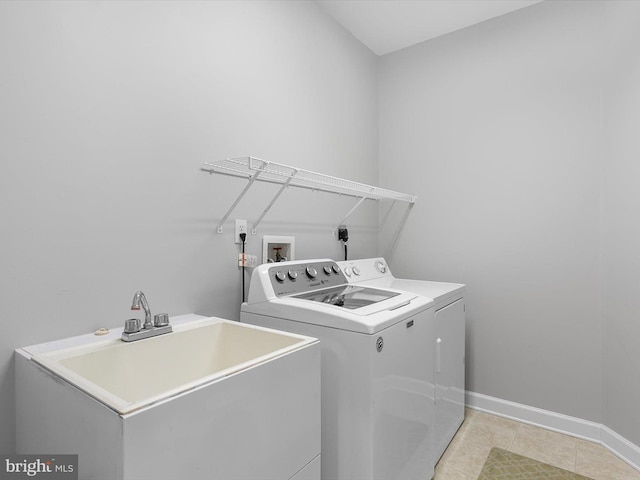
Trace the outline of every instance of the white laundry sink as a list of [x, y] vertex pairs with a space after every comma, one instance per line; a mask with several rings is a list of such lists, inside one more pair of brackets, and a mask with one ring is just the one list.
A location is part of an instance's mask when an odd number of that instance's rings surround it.
[[212, 318], [175, 327], [173, 333], [132, 342], [123, 342], [118, 338], [33, 355], [32, 360], [68, 381], [121, 414], [125, 414], [158, 401], [262, 363], [270, 359], [305, 346], [315, 340], [309, 338], [271, 330], [262, 329], [223, 319]]
[[187, 315], [172, 319], [173, 333], [131, 342], [120, 341], [121, 328], [115, 329], [104, 338], [90, 334], [16, 350], [16, 412], [17, 450], [24, 454], [54, 453], [79, 455], [79, 478], [95, 478], [172, 480], [176, 478], [242, 480], [249, 478], [319, 480], [320, 460], [320, 348], [317, 339], [217, 318]]

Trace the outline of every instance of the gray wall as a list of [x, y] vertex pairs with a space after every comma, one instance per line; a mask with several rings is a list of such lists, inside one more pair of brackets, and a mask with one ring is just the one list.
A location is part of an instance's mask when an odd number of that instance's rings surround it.
[[[14, 450], [13, 381], [12, 351], [17, 347], [94, 331], [101, 326], [116, 327], [132, 315], [129, 308], [134, 291], [143, 289], [154, 312], [199, 313], [238, 319], [241, 290], [236, 247], [232, 240], [232, 218], [255, 219], [277, 189], [271, 185], [256, 185], [219, 235], [215, 225], [246, 182], [199, 171], [202, 162], [246, 154], [368, 183], [377, 184], [377, 58], [310, 2], [0, 2], [0, 217], [2, 236], [0, 259], [0, 453]], [[340, 244], [329, 232], [355, 202], [324, 193], [286, 191], [255, 237], [249, 235], [248, 253], [260, 253], [262, 234], [295, 235], [297, 258], [341, 256]], [[376, 255], [376, 205], [368, 205], [350, 221], [351, 251], [362, 256]]]
[[639, 208], [640, 144], [637, 127], [640, 121], [640, 3], [621, 1], [596, 2], [548, 1], [382, 58], [380, 62], [380, 176], [393, 188], [414, 192], [420, 197], [391, 260], [395, 274], [464, 282], [468, 284], [468, 390], [603, 423], [632, 442], [640, 445], [640, 363], [638, 310], [640, 257], [640, 228], [636, 219]]
[[467, 390], [595, 421], [602, 422], [602, 329], [600, 295], [601, 115], [600, 90], [602, 6], [600, 2], [545, 2], [380, 58], [380, 176], [390, 188], [417, 194], [419, 198], [390, 263], [396, 275], [467, 283], [468, 287]]
[[637, 218], [640, 207], [640, 80], [640, 64], [638, 53], [640, 46], [640, 2], [617, 2], [606, 4], [606, 40], [607, 54], [604, 103], [605, 121], [605, 178], [604, 203], [606, 212], [603, 232], [604, 258], [605, 266], [603, 280], [604, 291], [603, 302], [605, 336], [604, 379], [604, 409], [605, 425], [640, 446], [640, 416], [637, 409], [640, 404], [640, 325], [638, 309], [640, 296], [640, 223]]

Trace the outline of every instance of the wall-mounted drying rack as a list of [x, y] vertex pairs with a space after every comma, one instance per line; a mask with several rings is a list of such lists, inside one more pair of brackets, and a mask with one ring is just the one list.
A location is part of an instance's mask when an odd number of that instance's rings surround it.
[[418, 197], [344, 179], [264, 160], [249, 156], [204, 163], [203, 171], [245, 178], [249, 180], [246, 185], [221, 219], [217, 227], [218, 233], [222, 233], [224, 223], [244, 196], [249, 190], [255, 181], [267, 182], [281, 185], [281, 187], [252, 226], [250, 231], [255, 235], [257, 227], [282, 193], [288, 186], [332, 193], [358, 198], [358, 202], [353, 207], [342, 219], [333, 230], [336, 235], [337, 226], [343, 224], [350, 215], [366, 200], [388, 200], [406, 202], [412, 206]]

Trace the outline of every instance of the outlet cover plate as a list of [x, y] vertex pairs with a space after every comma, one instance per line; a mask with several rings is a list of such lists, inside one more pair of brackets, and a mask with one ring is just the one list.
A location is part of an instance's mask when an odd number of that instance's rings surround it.
[[242, 242], [240, 238], [240, 234], [243, 233], [247, 234], [247, 220], [239, 219], [235, 219], [235, 231], [234, 242], [237, 244], [241, 244]]

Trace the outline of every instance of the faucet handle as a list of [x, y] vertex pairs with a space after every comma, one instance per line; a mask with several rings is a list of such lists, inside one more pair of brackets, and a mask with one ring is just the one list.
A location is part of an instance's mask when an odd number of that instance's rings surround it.
[[159, 313], [161, 314], [156, 314], [154, 317], [154, 326], [156, 327], [160, 327], [164, 326], [169, 325], [169, 317], [167, 313]]
[[140, 319], [134, 318], [130, 319], [125, 320], [124, 333], [133, 333], [137, 332], [141, 330], [141, 323]]

